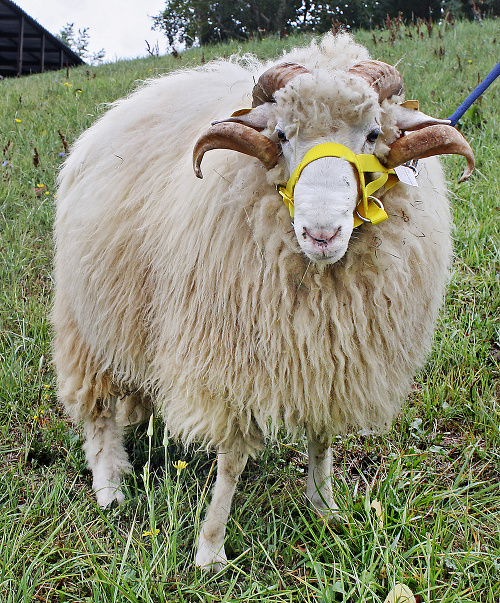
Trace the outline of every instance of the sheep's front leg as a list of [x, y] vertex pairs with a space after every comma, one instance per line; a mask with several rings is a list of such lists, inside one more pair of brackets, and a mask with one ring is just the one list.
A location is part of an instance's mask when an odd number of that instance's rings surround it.
[[218, 448], [217, 476], [212, 498], [204, 521], [201, 527], [198, 543], [198, 547], [195, 562], [197, 566], [214, 571], [218, 571], [226, 565], [227, 560], [224, 548], [224, 541], [227, 521], [229, 516], [232, 500], [238, 480], [247, 462], [248, 454], [241, 451], [241, 443], [238, 439], [232, 446]]
[[123, 474], [129, 472], [131, 468], [123, 443], [124, 433], [124, 427], [116, 419], [115, 407], [116, 401], [111, 399], [108, 407], [98, 412], [97, 416], [90, 416], [84, 420], [84, 430], [85, 442], [83, 446], [89, 467], [93, 475], [93, 488], [96, 493], [97, 503], [104, 508], [114, 501], [121, 503], [125, 499], [120, 487]]
[[313, 508], [323, 517], [327, 519], [333, 519], [335, 513], [338, 509], [333, 497], [331, 480], [332, 468], [332, 452], [330, 446], [329, 439], [324, 437], [319, 437], [312, 433], [308, 433], [308, 449], [309, 457], [308, 474], [306, 496]]

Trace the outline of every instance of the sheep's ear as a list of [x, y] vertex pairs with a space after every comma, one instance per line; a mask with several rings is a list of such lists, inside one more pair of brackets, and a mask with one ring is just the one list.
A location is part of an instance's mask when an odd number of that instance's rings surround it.
[[396, 118], [396, 124], [399, 129], [409, 131], [416, 130], [433, 125], [449, 125], [451, 122], [447, 119], [444, 120], [435, 118], [427, 115], [419, 111], [400, 105], [392, 105], [391, 110]]
[[212, 125], [220, 123], [233, 122], [242, 124], [251, 128], [257, 131], [263, 131], [267, 126], [269, 114], [269, 102], [252, 109], [245, 109], [237, 111], [228, 118], [221, 120], [212, 121]]

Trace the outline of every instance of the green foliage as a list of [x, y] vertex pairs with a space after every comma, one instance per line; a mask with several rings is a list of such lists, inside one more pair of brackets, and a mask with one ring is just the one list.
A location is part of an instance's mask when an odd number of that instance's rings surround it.
[[379, 0], [372, 2], [365, 0], [346, 0], [340, 3], [311, 2], [307, 0], [167, 0], [164, 11], [153, 18], [155, 28], [164, 32], [171, 47], [182, 45], [190, 47], [194, 44], [206, 45], [224, 42], [232, 39], [242, 41], [255, 36], [260, 37], [274, 33], [278, 34], [306, 32], [323, 33], [333, 28], [345, 27], [351, 29], [383, 27], [386, 21], [396, 19], [405, 23], [414, 23], [418, 21], [437, 22], [444, 16], [449, 20], [463, 18], [480, 20], [484, 16], [500, 15], [500, 0], [480, 0], [476, 3], [469, 0], [423, 0], [417, 3], [410, 0]]
[[253, 0], [249, 2], [242, 0], [168, 0], [165, 10], [159, 15], [154, 18], [155, 27], [164, 31], [171, 46], [180, 43], [189, 46], [198, 41], [201, 45], [217, 43], [232, 39], [239, 40], [247, 40], [254, 32], [269, 33], [282, 32], [298, 15], [302, 5], [302, 0]]
[[476, 2], [469, 0], [443, 0], [442, 4], [443, 14], [448, 14], [455, 18], [463, 18], [479, 20], [484, 17], [488, 17], [500, 15], [500, 0], [479, 0]]
[[88, 50], [88, 46], [90, 39], [89, 28], [80, 29], [79, 28], [77, 34], [74, 29], [74, 23], [67, 23], [59, 33], [58, 38], [69, 47], [80, 57], [84, 59], [91, 64], [94, 65], [102, 63], [106, 52], [102, 49], [96, 53], [92, 53]]
[[[480, 124], [471, 114], [458, 123], [476, 153], [477, 168], [469, 184], [456, 184], [464, 160], [450, 155], [445, 160], [455, 225], [455, 264], [432, 353], [391, 433], [383, 437], [344, 436], [334, 439], [334, 489], [342, 516], [337, 527], [319, 521], [303, 502], [306, 470], [305, 443], [282, 439], [249, 464], [240, 483], [228, 527], [227, 551], [232, 565], [220, 576], [205, 576], [193, 567], [194, 535], [205, 510], [214, 476], [213, 457], [165, 442], [162, 423], [155, 422], [153, 436], [141, 425], [129, 433], [128, 444], [135, 470], [125, 484], [127, 499], [119, 508], [100, 510], [95, 504], [81, 446], [79, 427], [69, 423], [57, 401], [48, 319], [52, 288], [51, 267], [55, 180], [67, 147], [105, 110], [106, 105], [135, 88], [140, 80], [237, 52], [253, 52], [262, 59], [281, 54], [282, 49], [309, 42], [305, 37], [268, 37], [261, 41], [195, 48], [178, 57], [156, 57], [85, 68], [2, 81], [0, 149], [0, 436], [0, 592], [5, 603], [44, 601], [51, 603], [167, 602], [382, 603], [396, 582], [404, 583], [425, 603], [498, 603], [500, 596], [500, 538], [498, 528], [500, 497], [500, 191], [497, 160], [500, 155], [500, 82], [495, 82], [478, 103]], [[446, 118], [492, 68], [498, 54], [498, 20], [426, 26], [393, 24], [391, 29], [356, 32], [356, 39], [369, 46], [372, 56], [398, 65], [405, 78], [408, 98], [418, 98], [424, 112]], [[189, 463], [180, 471], [179, 459]]]

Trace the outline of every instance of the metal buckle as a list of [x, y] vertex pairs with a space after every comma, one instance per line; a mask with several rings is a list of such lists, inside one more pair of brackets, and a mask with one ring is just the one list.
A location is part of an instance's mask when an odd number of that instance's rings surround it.
[[[384, 205], [383, 204], [379, 199], [371, 195], [367, 197], [367, 200], [371, 200], [381, 209], [385, 211]], [[361, 216], [356, 207], [355, 212], [357, 216], [362, 222], [367, 223], [371, 223], [371, 220], [362, 216]]]

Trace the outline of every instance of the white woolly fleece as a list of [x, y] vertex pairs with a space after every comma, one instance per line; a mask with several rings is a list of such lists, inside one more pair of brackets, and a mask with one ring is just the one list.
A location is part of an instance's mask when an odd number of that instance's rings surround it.
[[[246, 67], [225, 60], [197, 70], [182, 71], [149, 82], [128, 98], [119, 102], [78, 139], [60, 175], [55, 238], [56, 241], [54, 318], [56, 359], [60, 396], [75, 421], [102, 415], [113, 396], [132, 391], [153, 398], [171, 433], [185, 442], [200, 441], [208, 445], [231, 441], [237, 434], [244, 438], [248, 452], [253, 454], [261, 447], [262, 435], [274, 435], [282, 424], [291, 433], [306, 426], [317, 433], [336, 434], [351, 427], [385, 429], [409, 392], [412, 376], [422, 364], [431, 344], [436, 315], [442, 302], [452, 247], [445, 183], [438, 159], [420, 161], [419, 188], [398, 184], [382, 198], [390, 218], [377, 226], [365, 225], [354, 231], [345, 258], [321, 271], [300, 252], [289, 215], [271, 182], [281, 176], [279, 167], [268, 174], [257, 160], [231, 151], [212, 151], [203, 159], [204, 180], [198, 180], [192, 171], [191, 154], [195, 142], [212, 121], [249, 105], [253, 81], [266, 67]], [[335, 87], [336, 74], [369, 57], [367, 51], [348, 36], [326, 36], [321, 45], [292, 51], [284, 59], [300, 62], [312, 70], [324, 70], [325, 90], [316, 89], [322, 98], [321, 116], [356, 112], [351, 104], [339, 111], [339, 103], [353, 100], [342, 91], [331, 94], [327, 102], [326, 87]], [[369, 87], [357, 84], [368, 111], [372, 110]], [[315, 106], [312, 98], [299, 107], [305, 120], [307, 108]], [[340, 73], [338, 80], [344, 87], [346, 73]]]

